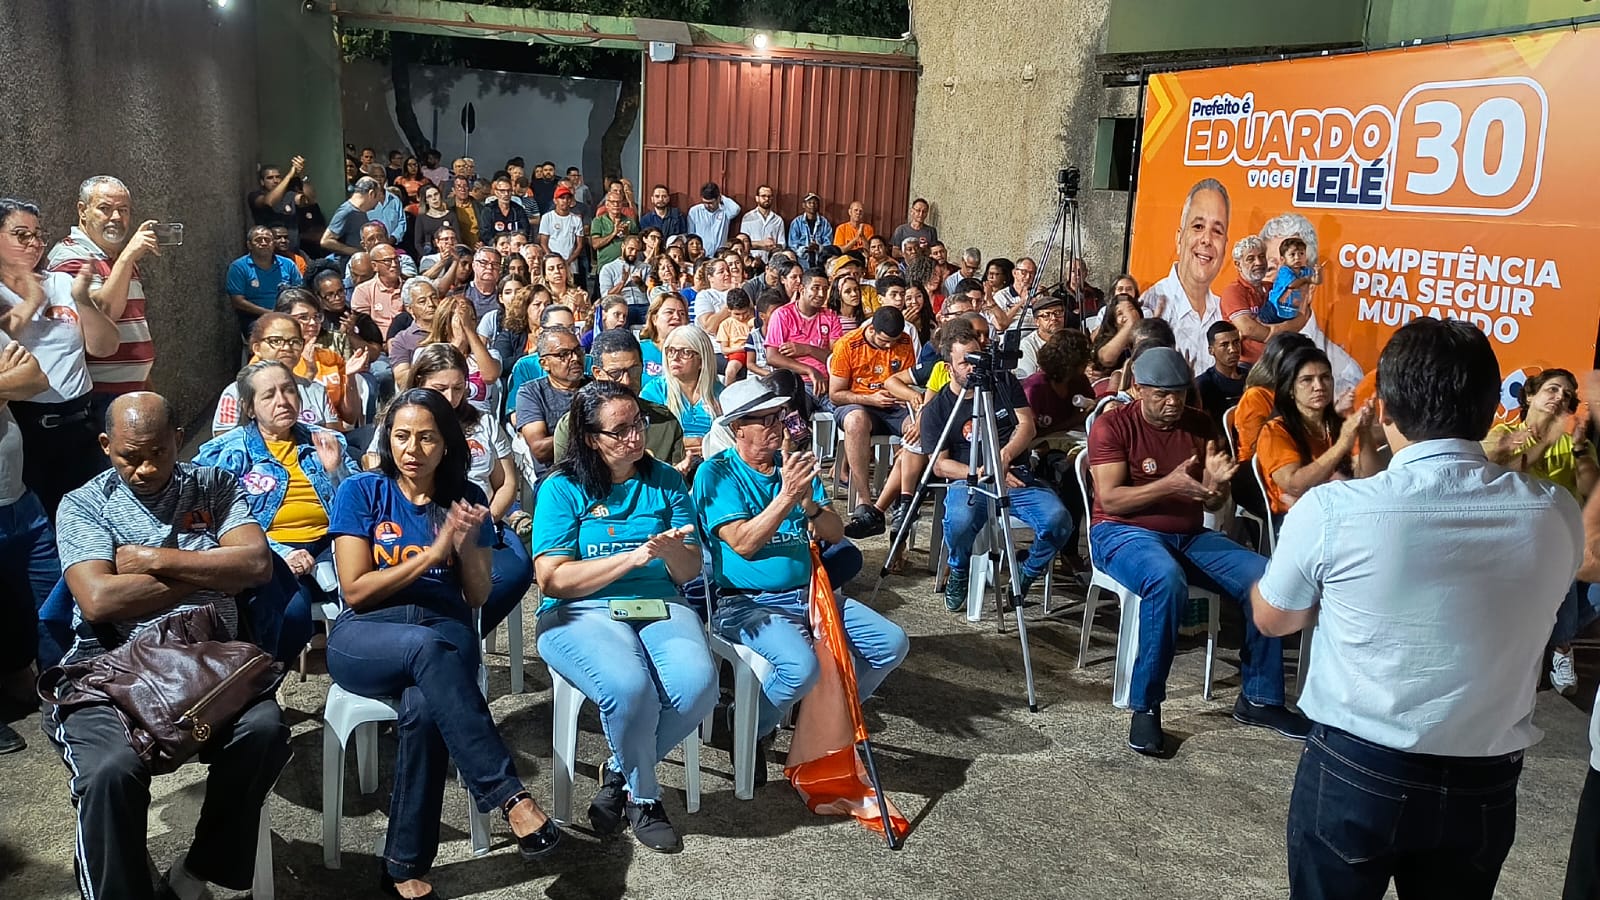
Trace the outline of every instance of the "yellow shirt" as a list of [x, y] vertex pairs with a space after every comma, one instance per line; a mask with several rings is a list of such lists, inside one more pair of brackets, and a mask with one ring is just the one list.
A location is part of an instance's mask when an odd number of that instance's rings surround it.
[[[1580, 494], [1577, 481], [1578, 471], [1576, 463], [1578, 458], [1571, 435], [1563, 433], [1551, 447], [1547, 449], [1542, 458], [1530, 464], [1526, 472], [1555, 483], [1567, 490], [1581, 505], [1585, 498]], [[1486, 446], [1494, 444], [1498, 436], [1513, 430], [1521, 425], [1499, 424], [1492, 428], [1485, 441]], [[1531, 435], [1517, 449], [1523, 452], [1536, 445], [1539, 441]]]
[[267, 530], [269, 536], [275, 541], [294, 544], [315, 542], [327, 533], [329, 522], [326, 510], [311, 483], [301, 468], [296, 455], [296, 444], [292, 441], [265, 440], [267, 448], [289, 473], [289, 481], [286, 494], [271, 525]]

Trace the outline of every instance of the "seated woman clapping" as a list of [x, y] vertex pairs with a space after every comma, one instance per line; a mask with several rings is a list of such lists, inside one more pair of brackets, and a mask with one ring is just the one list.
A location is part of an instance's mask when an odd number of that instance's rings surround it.
[[337, 492], [330, 527], [345, 608], [330, 629], [326, 658], [330, 674], [338, 685], [361, 696], [399, 698], [399, 746], [381, 882], [392, 895], [424, 898], [432, 890], [424, 880], [436, 855], [447, 760], [458, 768], [479, 811], [499, 808], [508, 820], [524, 859], [539, 857], [555, 848], [561, 832], [526, 792], [477, 684], [480, 647], [470, 616], [490, 595], [493, 528], [484, 493], [469, 480], [470, 452], [454, 408], [436, 391], [415, 388], [398, 395], [385, 412], [379, 427], [379, 470], [348, 477]]
[[600, 788], [589, 808], [590, 823], [603, 835], [616, 832], [625, 818], [639, 841], [652, 850], [676, 853], [683, 844], [664, 811], [654, 767], [710, 714], [717, 699], [716, 675], [698, 616], [680, 600], [678, 587], [701, 574], [702, 560], [693, 510], [683, 478], [673, 467], [645, 453], [646, 420], [633, 393], [615, 382], [593, 382], [577, 391], [570, 408], [571, 432], [563, 458], [541, 484], [535, 510], [532, 554], [544, 599], [539, 616], [538, 651], [545, 662], [598, 706], [612, 755], [602, 768]]
[[300, 588], [286, 609], [276, 657], [281, 660], [294, 659], [309, 640], [313, 631], [312, 606], [328, 599], [313, 573], [319, 560], [331, 562], [330, 512], [338, 485], [357, 470], [346, 453], [344, 438], [337, 432], [300, 421], [301, 399], [295, 376], [287, 366], [273, 359], [249, 363], [238, 375], [236, 383], [241, 425], [200, 446], [193, 463], [225, 469], [238, 477], [253, 515], [266, 533], [269, 544], [297, 576]]
[[[1308, 490], [1325, 482], [1353, 477], [1356, 473], [1352, 460], [1359, 434], [1369, 424], [1372, 414], [1371, 404], [1360, 409], [1348, 423], [1334, 409], [1334, 381], [1328, 356], [1315, 346], [1292, 349], [1278, 364], [1274, 396], [1275, 415], [1260, 430], [1256, 445], [1256, 459], [1265, 478], [1269, 504], [1276, 526], [1293, 503]], [[1375, 458], [1366, 460], [1360, 468], [1362, 474], [1378, 471]], [[1376, 455], [1372, 440], [1363, 445], [1364, 454]]]
[[527, 549], [517, 534], [504, 525], [518, 494], [518, 477], [509, 436], [496, 417], [482, 412], [470, 402], [469, 364], [460, 351], [449, 344], [437, 343], [420, 347], [412, 367], [411, 381], [415, 386], [438, 391], [455, 411], [472, 457], [467, 477], [486, 495], [496, 538], [492, 554], [492, 573], [490, 597], [481, 612], [480, 632], [490, 634], [520, 602], [533, 582], [533, 567]]

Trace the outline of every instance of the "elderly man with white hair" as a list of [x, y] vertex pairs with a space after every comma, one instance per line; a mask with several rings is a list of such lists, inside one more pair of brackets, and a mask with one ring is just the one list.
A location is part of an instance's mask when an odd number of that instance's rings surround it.
[[1259, 321], [1258, 310], [1269, 294], [1264, 286], [1266, 265], [1264, 240], [1254, 235], [1248, 235], [1233, 245], [1232, 258], [1239, 277], [1221, 291], [1220, 298], [1222, 315], [1238, 329], [1242, 340], [1240, 362], [1251, 366], [1259, 359], [1266, 341], [1276, 334], [1301, 331], [1310, 315], [1310, 304], [1303, 304], [1298, 313], [1290, 320], [1269, 325]]
[[[1287, 237], [1297, 237], [1305, 241], [1308, 260], [1318, 260], [1318, 242], [1315, 229], [1310, 220], [1299, 213], [1283, 213], [1267, 221], [1261, 229], [1260, 238], [1263, 244], [1264, 260], [1263, 284], [1271, 284], [1282, 261], [1280, 246]], [[1361, 380], [1364, 374], [1362, 366], [1341, 346], [1333, 342], [1320, 327], [1316, 314], [1312, 312], [1304, 325], [1297, 330], [1309, 338], [1329, 356], [1334, 374], [1336, 391], [1341, 394], [1354, 388]]]

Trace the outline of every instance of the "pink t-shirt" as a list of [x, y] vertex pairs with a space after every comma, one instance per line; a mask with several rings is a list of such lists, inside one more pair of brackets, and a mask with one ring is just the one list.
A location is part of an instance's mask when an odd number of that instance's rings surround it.
[[[808, 319], [800, 314], [797, 303], [791, 303], [783, 306], [773, 312], [765, 327], [765, 344], [769, 351], [789, 342], [832, 348], [834, 342], [844, 335], [839, 316], [830, 309], [824, 308], [816, 315]], [[797, 360], [814, 369], [823, 384], [827, 384], [827, 356], [806, 355]]]

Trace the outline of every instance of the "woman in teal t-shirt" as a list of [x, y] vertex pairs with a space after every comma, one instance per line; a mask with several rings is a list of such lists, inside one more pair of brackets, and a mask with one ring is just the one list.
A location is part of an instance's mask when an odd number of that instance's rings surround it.
[[[539, 488], [532, 534], [536, 576], [544, 598], [538, 619], [538, 649], [545, 662], [599, 707], [612, 756], [602, 768], [600, 788], [589, 808], [590, 822], [601, 835], [615, 833], [626, 820], [643, 846], [670, 853], [683, 846], [663, 809], [654, 767], [710, 714], [717, 700], [716, 675], [699, 617], [680, 598], [678, 587], [701, 574], [702, 562], [693, 509], [681, 474], [644, 453], [646, 420], [634, 395], [617, 383], [595, 381], [576, 392], [570, 410], [571, 429], [563, 458]], [[667, 618], [650, 621], [617, 621], [610, 616], [611, 600], [666, 600]]]
[[715, 349], [708, 335], [697, 326], [683, 325], [672, 329], [663, 342], [665, 372], [645, 385], [641, 393], [641, 399], [666, 406], [678, 420], [683, 429], [686, 457], [676, 468], [688, 479], [702, 457], [701, 444], [715, 418], [721, 414], [719, 399], [722, 385], [717, 376]]

